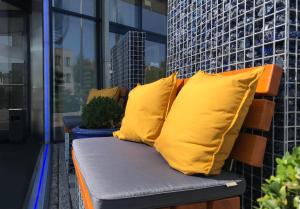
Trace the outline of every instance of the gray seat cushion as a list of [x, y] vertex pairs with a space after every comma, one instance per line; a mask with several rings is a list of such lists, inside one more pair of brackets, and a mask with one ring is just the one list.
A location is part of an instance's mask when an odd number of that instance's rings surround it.
[[[73, 146], [76, 158], [92, 199], [95, 209], [114, 209], [118, 208], [127, 209], [137, 209], [156, 208], [219, 199], [241, 195], [245, 189], [245, 181], [234, 174], [223, 172], [219, 175], [214, 177], [198, 176], [187, 176], [169, 167], [165, 160], [152, 147], [142, 144], [132, 142], [122, 141], [112, 137], [103, 138], [79, 139], [73, 141]], [[227, 187], [226, 183], [234, 181], [238, 184], [232, 187]]]

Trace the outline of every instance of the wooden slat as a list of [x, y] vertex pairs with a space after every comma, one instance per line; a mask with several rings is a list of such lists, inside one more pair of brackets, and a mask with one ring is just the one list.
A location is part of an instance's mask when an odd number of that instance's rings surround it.
[[[273, 64], [269, 64], [271, 65], [263, 65], [264, 69], [263, 73], [258, 81], [258, 82], [256, 90], [256, 94], [260, 95], [269, 96], [276, 96], [278, 93], [281, 78], [283, 70], [279, 67]], [[231, 75], [248, 71], [252, 70], [254, 68], [246, 68], [244, 69], [236, 70], [219, 73], [222, 75]]]
[[184, 79], [178, 79], [176, 80], [177, 92], [179, 92], [180, 91], [184, 84]]
[[119, 87], [120, 91], [120, 97], [127, 97], [128, 93], [128, 89], [124, 87]]
[[259, 129], [265, 131], [269, 131], [271, 124], [275, 107], [275, 102], [264, 99], [255, 99], [251, 105], [249, 109], [249, 111], [245, 119], [243, 126], [248, 128], [252, 128]]
[[174, 209], [207, 209], [207, 203], [205, 202], [203, 203], [198, 203], [183, 205], [178, 206], [171, 208]]
[[257, 94], [265, 96], [277, 96], [278, 94], [280, 83], [283, 71], [283, 69], [276, 65], [272, 64], [273, 65], [266, 65], [264, 66], [265, 68], [264, 72], [258, 82], [257, 88], [256, 91]]
[[191, 204], [183, 205], [172, 207], [170, 208], [173, 209], [240, 209], [240, 198], [238, 195], [237, 197], [233, 197], [219, 200], [215, 200], [201, 203], [197, 203]]
[[264, 156], [267, 140], [267, 138], [261, 136], [243, 133], [241, 133], [236, 141], [236, 142], [231, 153], [231, 158], [235, 159], [236, 160], [247, 164], [251, 166], [258, 167], [262, 167], [263, 163]]
[[[273, 64], [269, 64], [271, 65], [264, 65], [264, 71], [258, 82], [256, 90], [256, 94], [264, 96], [276, 96], [278, 93], [281, 78], [283, 70], [283, 69]], [[227, 76], [228, 75], [232, 75], [249, 71], [253, 69], [254, 68], [247, 68], [243, 69], [235, 70], [218, 73], [221, 75]], [[188, 81], [188, 79], [185, 79], [185, 85]]]
[[120, 94], [118, 102], [119, 104], [120, 105], [125, 108], [126, 106], [128, 94], [128, 89], [124, 87], [119, 87], [120, 91]]
[[207, 209], [240, 209], [240, 197], [233, 197], [231, 198], [230, 198], [219, 200], [212, 201], [208, 202], [207, 207]]

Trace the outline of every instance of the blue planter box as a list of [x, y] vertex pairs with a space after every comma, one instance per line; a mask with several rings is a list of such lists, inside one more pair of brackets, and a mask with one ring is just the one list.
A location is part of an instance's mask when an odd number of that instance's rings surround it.
[[81, 128], [77, 126], [78, 127], [73, 128], [72, 131], [72, 135], [73, 139], [87, 138], [102, 137], [108, 137], [113, 135], [112, 133], [119, 129], [87, 129]]

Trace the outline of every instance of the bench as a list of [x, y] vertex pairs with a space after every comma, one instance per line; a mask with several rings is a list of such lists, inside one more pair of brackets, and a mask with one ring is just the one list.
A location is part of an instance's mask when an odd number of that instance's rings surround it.
[[[72, 148], [71, 143], [72, 145], [72, 136], [70, 135], [72, 131], [72, 129], [80, 125], [81, 123], [81, 116], [77, 115], [72, 115], [70, 116], [65, 116], [63, 117], [64, 131], [65, 152], [65, 161], [67, 173], [69, 172], [71, 166], [72, 167], [73, 166], [71, 162], [70, 161], [70, 152]], [[119, 87], [120, 91], [120, 94], [117, 102], [124, 107], [125, 107], [126, 101], [127, 101], [128, 91], [125, 87]]]
[[[148, 209], [153, 208], [176, 209], [240, 209], [240, 196], [244, 193], [246, 186], [245, 179], [230, 171], [222, 171], [220, 175], [212, 176], [197, 175], [191, 176], [185, 175], [169, 167], [164, 159], [153, 148], [146, 145], [127, 141], [122, 141], [112, 137], [103, 139], [99, 138], [92, 138], [88, 140], [73, 140], [72, 158], [74, 163], [78, 189], [78, 194], [80, 198], [79, 204], [81, 208], [90, 209]], [[266, 99], [277, 95], [282, 73], [282, 69], [274, 65], [266, 65], [263, 74], [260, 79], [256, 91], [256, 96], [268, 96], [254, 99], [243, 125], [247, 129], [254, 129], [264, 131], [269, 131], [271, 124], [275, 105], [274, 101]], [[243, 132], [239, 136], [231, 153], [231, 161], [235, 160], [256, 167], [262, 167], [267, 138], [262, 136]], [[228, 74], [241, 72], [243, 70], [238, 70], [223, 73]], [[185, 80], [180, 83], [183, 85], [189, 80]]]

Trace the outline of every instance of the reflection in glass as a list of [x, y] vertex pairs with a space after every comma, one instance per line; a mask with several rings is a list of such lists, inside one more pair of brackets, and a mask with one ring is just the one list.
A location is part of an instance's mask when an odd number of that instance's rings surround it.
[[124, 37], [119, 40], [111, 50], [111, 54], [112, 72], [111, 77], [113, 87], [114, 86], [124, 87], [130, 90], [136, 86], [139, 83], [144, 84], [145, 55], [145, 33], [136, 31], [128, 31], [124, 36]]
[[133, 27], [138, 27], [138, 0], [111, 0], [109, 1], [110, 13], [110, 21], [121, 24], [126, 25]]
[[[0, 87], [0, 136], [3, 131], [6, 132], [9, 130], [9, 109], [18, 108], [27, 109], [27, 97], [26, 93], [27, 85], [27, 79], [26, 75], [25, 70], [27, 70], [26, 65], [26, 53], [27, 45], [25, 41], [26, 39], [25, 33], [26, 35], [25, 13], [18, 9], [13, 6], [1, 2], [0, 6], [4, 12], [4, 15], [0, 17]], [[13, 11], [15, 16], [6, 16], [5, 10], [9, 11]], [[4, 139], [0, 137], [0, 141]]]
[[149, 83], [159, 79], [163, 77], [165, 77], [166, 69], [166, 44], [158, 43], [150, 41], [146, 41], [145, 46], [145, 72], [144, 83]]
[[87, 15], [91, 16], [95, 16], [96, 14], [96, 0], [53, 0], [53, 6], [59, 8], [70, 11]]
[[[103, 73], [104, 77], [104, 87], [107, 88], [111, 87], [112, 85], [112, 73], [111, 64], [110, 67], [106, 68], [105, 67], [105, 72]], [[119, 34], [110, 32], [109, 35], [109, 42], [110, 50], [115, 46], [118, 41], [124, 37], [124, 35], [123, 34]]]
[[[163, 77], [165, 77], [166, 67], [166, 44], [159, 43], [146, 40], [145, 43], [145, 69], [143, 77], [143, 82], [139, 81], [139, 82], [144, 83], [148, 83], [159, 79]], [[124, 35], [112, 33], [110, 33], [110, 46], [112, 58], [112, 70], [114, 69], [114, 65], [116, 65], [116, 64], [114, 56], [118, 57], [118, 55], [124, 55], [123, 51], [122, 53], [123, 48], [122, 47], [116, 47], [116, 42], [120, 46], [120, 41], [124, 40]], [[106, 76], [105, 78], [105, 82], [107, 87], [113, 85], [111, 80], [117, 80], [112, 78], [112, 73], [114, 72], [110, 72], [110, 76]], [[123, 64], [120, 68], [124, 68]], [[119, 67], [115, 67], [116, 70], [117, 68]], [[121, 81], [118, 83], [122, 83]]]
[[166, 35], [167, 15], [167, 1], [163, 0], [143, 0], [142, 3], [143, 1], [142, 7], [143, 5], [142, 12], [142, 21], [143, 29], [149, 31], [157, 33]]
[[43, 74], [44, 76], [43, 67], [43, 17], [43, 5], [41, 5], [39, 1], [34, 1], [33, 5], [35, 9], [33, 10], [31, 15], [30, 30], [30, 65], [31, 71], [30, 76], [31, 78], [30, 106], [31, 134], [35, 137], [36, 135], [40, 142], [43, 135], [44, 131], [44, 127], [42, 121], [44, 121], [44, 85]]
[[109, 37], [110, 49], [112, 49], [119, 40], [123, 37], [125, 36], [123, 34], [111, 33], [113, 32], [109, 33]]
[[93, 21], [81, 19], [79, 18], [56, 13], [54, 16], [54, 27], [53, 36], [54, 41], [53, 45], [54, 51], [53, 59], [54, 73], [54, 114], [55, 122], [54, 126], [58, 127], [62, 127], [62, 116], [75, 113], [80, 114], [81, 109], [83, 104], [85, 104], [85, 100], [90, 89], [96, 87], [96, 54], [95, 31], [95, 24]]

